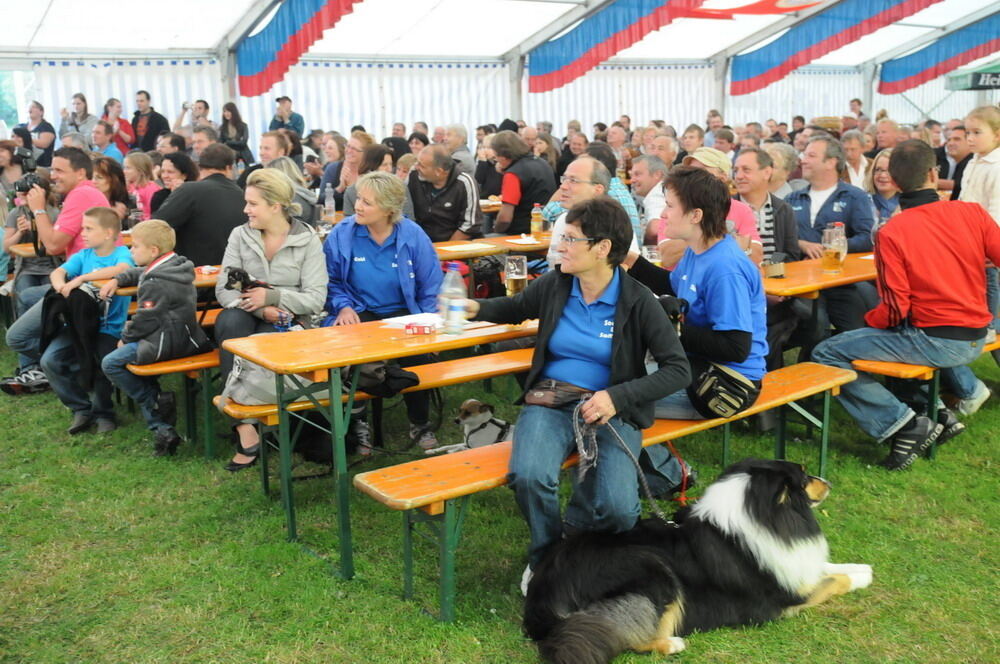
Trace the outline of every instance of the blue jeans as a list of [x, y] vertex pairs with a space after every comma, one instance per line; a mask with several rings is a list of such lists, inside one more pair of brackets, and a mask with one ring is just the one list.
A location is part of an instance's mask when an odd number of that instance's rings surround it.
[[[508, 480], [530, 531], [529, 564], [534, 567], [539, 563], [547, 547], [560, 540], [563, 530], [558, 491], [561, 464], [576, 448], [572, 424], [573, 406], [556, 409], [526, 404], [516, 424]], [[596, 464], [588, 472], [582, 483], [578, 482], [573, 468], [574, 490], [565, 514], [566, 525], [579, 530], [620, 532], [633, 527], [640, 514], [637, 469], [608, 428], [614, 427], [637, 459], [641, 448], [641, 432], [616, 417], [597, 430], [598, 456]]]
[[156, 409], [158, 396], [160, 391], [157, 379], [153, 377], [138, 376], [127, 369], [127, 365], [135, 363], [137, 355], [138, 343], [133, 342], [125, 344], [105, 356], [102, 362], [102, 369], [107, 378], [137, 403], [145, 419], [148, 428], [154, 431], [169, 428], [169, 424], [165, 423]]
[[992, 267], [986, 269], [987, 295], [987, 304], [991, 314], [994, 318], [991, 325], [993, 329], [1000, 330], [1000, 269]]
[[[17, 296], [18, 317], [7, 331], [6, 336], [6, 342], [9, 348], [19, 354], [19, 369], [23, 371], [38, 368], [40, 357], [38, 342], [41, 335], [42, 319], [42, 299], [51, 287], [49, 284], [26, 289]], [[24, 307], [23, 311], [19, 310]]]
[[[970, 370], [962, 366], [972, 361], [982, 352], [983, 339], [972, 342], [947, 339], [929, 336], [917, 328], [906, 325], [892, 330], [864, 328], [842, 333], [821, 343], [813, 350], [812, 360], [827, 365], [850, 369], [852, 360], [859, 359], [908, 363], [943, 368], [957, 367], [951, 373], [961, 381], [977, 380]], [[879, 441], [884, 441], [896, 433], [914, 414], [911, 408], [902, 402], [870, 374], [859, 372], [856, 380], [844, 385], [838, 398], [843, 406], [865, 432]], [[967, 371], [967, 376], [960, 369]]]
[[[77, 354], [68, 331], [62, 331], [48, 346], [40, 358], [40, 366], [45, 373], [53, 390], [65, 406], [75, 414], [82, 414], [101, 419], [115, 420], [115, 416], [112, 398], [112, 388], [110, 382], [100, 371], [95, 369], [94, 383], [90, 391], [78, 383], [80, 368]], [[98, 334], [98, 357], [102, 357], [113, 349], [117, 339], [105, 334]]]
[[20, 316], [43, 297], [50, 287], [50, 280], [49, 275], [20, 274], [16, 277], [14, 286], [16, 315]]

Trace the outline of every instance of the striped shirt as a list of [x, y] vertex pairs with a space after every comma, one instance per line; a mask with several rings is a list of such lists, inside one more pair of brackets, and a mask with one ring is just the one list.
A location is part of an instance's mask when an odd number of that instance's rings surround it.
[[756, 209], [740, 195], [739, 199], [751, 207], [756, 218], [757, 228], [763, 248], [763, 259], [768, 261], [776, 249], [774, 226], [774, 216], [773, 207], [771, 203], [771, 194], [768, 194], [766, 201], [759, 209]]

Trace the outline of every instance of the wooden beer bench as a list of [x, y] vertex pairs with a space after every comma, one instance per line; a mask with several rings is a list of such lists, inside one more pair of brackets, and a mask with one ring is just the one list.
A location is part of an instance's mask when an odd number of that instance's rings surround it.
[[[894, 362], [870, 360], [855, 360], [851, 362], [855, 370], [896, 379], [920, 380], [928, 383], [928, 406], [927, 415], [932, 421], [936, 421], [940, 391], [940, 375], [937, 367]], [[991, 353], [1000, 366], [1000, 339], [983, 347], [982, 353]], [[927, 457], [933, 459], [936, 453], [936, 443], [932, 443]]]
[[[438, 544], [440, 621], [454, 620], [455, 578], [455, 556], [469, 499], [473, 495], [506, 484], [512, 442], [508, 442], [404, 463], [358, 474], [353, 479], [354, 487], [390, 508], [403, 512], [403, 597], [409, 599], [413, 593], [413, 566], [412, 551], [413, 535], [419, 524], [425, 524]], [[643, 434], [643, 446], [658, 444], [721, 426], [723, 430], [722, 462], [725, 467], [730, 461], [730, 427], [733, 422], [775, 408], [779, 409], [775, 448], [775, 458], [785, 458], [785, 407], [793, 408], [821, 430], [819, 475], [826, 476], [831, 397], [839, 393], [840, 386], [856, 379], [856, 372], [806, 361], [768, 373], [763, 380], [761, 394], [753, 406], [734, 417], [705, 420], [657, 420]], [[823, 395], [822, 416], [819, 420], [796, 402], [819, 394]], [[564, 469], [576, 465], [575, 455], [565, 460]]]

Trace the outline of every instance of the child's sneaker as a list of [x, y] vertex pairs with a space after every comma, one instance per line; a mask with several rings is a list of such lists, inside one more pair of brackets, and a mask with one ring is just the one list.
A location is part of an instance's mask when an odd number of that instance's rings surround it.
[[409, 433], [411, 444], [418, 444], [422, 449], [426, 450], [434, 448], [438, 446], [438, 441], [435, 434], [428, 424], [416, 425], [418, 424], [411, 424]]
[[33, 394], [43, 392], [49, 389], [49, 383], [44, 373], [39, 369], [21, 370], [17, 375], [0, 379], [0, 390], [8, 394], [13, 396], [25, 394]]

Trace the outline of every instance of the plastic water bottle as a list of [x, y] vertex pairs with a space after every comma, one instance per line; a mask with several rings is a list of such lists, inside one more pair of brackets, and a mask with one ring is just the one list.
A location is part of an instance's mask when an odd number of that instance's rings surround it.
[[533, 237], [539, 237], [544, 229], [544, 222], [541, 205], [537, 203], [535, 203], [532, 209], [530, 220], [530, 232]]
[[439, 295], [439, 312], [443, 321], [445, 334], [460, 334], [464, 331], [465, 323], [465, 309], [467, 294], [465, 284], [459, 271], [459, 263], [450, 261], [447, 265], [447, 272], [443, 281]]
[[323, 217], [332, 221], [335, 214], [335, 199], [332, 184], [327, 183], [324, 193], [323, 202], [324, 209], [323, 213]]

